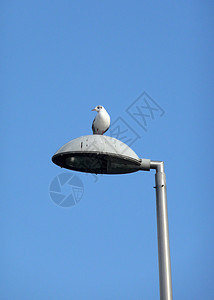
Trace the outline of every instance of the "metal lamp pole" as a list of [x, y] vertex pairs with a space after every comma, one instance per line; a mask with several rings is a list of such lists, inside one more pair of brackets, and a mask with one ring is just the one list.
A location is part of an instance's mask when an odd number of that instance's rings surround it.
[[155, 185], [156, 191], [156, 199], [157, 221], [158, 248], [159, 268], [159, 278], [160, 296], [160, 300], [172, 300], [172, 287], [171, 272], [170, 253], [169, 240], [168, 219], [167, 206], [166, 183], [166, 176], [164, 172], [164, 163], [157, 161], [150, 161], [150, 168], [156, 170], [155, 179], [156, 187]]
[[[171, 273], [170, 252], [169, 241], [168, 218], [167, 208], [166, 185], [166, 176], [164, 172], [164, 163], [161, 161], [153, 161], [149, 159], [140, 159], [132, 149], [122, 142], [114, 138], [101, 135], [89, 135], [77, 138], [67, 143], [58, 150], [52, 158], [52, 161], [59, 166], [65, 168], [77, 171], [99, 174], [122, 174], [134, 172], [141, 170], [144, 171], [156, 170], [155, 178], [156, 186], [156, 198], [157, 220], [158, 249], [159, 265], [159, 276], [160, 300], [172, 300], [172, 286]], [[90, 152], [90, 145], [92, 149]]]

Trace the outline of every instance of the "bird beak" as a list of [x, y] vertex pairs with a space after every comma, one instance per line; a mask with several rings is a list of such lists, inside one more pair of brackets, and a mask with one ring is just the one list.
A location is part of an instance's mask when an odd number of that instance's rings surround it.
[[92, 111], [96, 111], [96, 109], [92, 109]]

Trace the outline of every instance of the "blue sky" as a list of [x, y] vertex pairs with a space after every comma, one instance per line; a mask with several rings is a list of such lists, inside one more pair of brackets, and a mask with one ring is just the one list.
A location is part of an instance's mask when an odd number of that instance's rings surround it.
[[[51, 162], [52, 155], [64, 144], [74, 138], [91, 133], [91, 124], [95, 114], [90, 110], [99, 104], [104, 105], [111, 117], [112, 123], [119, 118], [125, 121], [139, 137], [132, 145], [133, 150], [141, 157], [164, 161], [167, 180], [168, 206], [173, 288], [174, 299], [213, 299], [214, 256], [213, 213], [214, 206], [212, 192], [214, 159], [213, 153], [214, 33], [214, 4], [210, 1], [180, 1], [176, 3], [151, 1], [5, 1], [1, 3], [0, 16], [1, 50], [1, 121], [2, 125], [1, 170], [1, 279], [0, 289], [1, 299], [121, 299], [125, 300], [150, 299], [159, 299], [158, 268], [154, 172], [139, 172], [127, 175], [97, 176], [75, 173], [84, 186], [84, 195], [79, 203], [69, 208], [62, 208], [53, 203], [49, 194], [49, 187], [55, 177], [65, 172]], [[156, 113], [154, 119], [147, 118], [147, 132], [127, 113], [127, 109], [144, 90], [165, 111], [164, 116]]]

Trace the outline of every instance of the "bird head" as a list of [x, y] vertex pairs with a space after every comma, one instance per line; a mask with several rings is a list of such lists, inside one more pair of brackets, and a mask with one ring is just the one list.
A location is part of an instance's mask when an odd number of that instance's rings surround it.
[[92, 108], [92, 111], [101, 112], [99, 111], [104, 110], [104, 107], [100, 105], [96, 106], [93, 110]]

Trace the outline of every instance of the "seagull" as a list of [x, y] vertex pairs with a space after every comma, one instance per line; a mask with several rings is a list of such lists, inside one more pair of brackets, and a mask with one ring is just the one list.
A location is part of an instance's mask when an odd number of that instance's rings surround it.
[[109, 129], [110, 125], [110, 117], [109, 115], [103, 106], [99, 105], [92, 109], [92, 111], [96, 111], [97, 113], [96, 117], [94, 119], [92, 124], [92, 128], [93, 134], [97, 134], [102, 135]]

